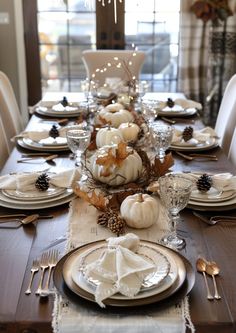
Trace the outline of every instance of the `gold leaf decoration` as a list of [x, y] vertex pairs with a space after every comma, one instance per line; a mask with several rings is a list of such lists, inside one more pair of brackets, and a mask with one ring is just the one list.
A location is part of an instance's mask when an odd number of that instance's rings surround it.
[[174, 164], [174, 160], [171, 152], [165, 156], [164, 161], [161, 161], [157, 158], [155, 158], [154, 163], [152, 166], [152, 169], [154, 173], [157, 177], [160, 177], [166, 174], [169, 170]]

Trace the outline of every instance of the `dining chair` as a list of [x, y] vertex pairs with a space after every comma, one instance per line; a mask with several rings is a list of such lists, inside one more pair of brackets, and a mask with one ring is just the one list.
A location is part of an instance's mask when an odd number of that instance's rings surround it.
[[139, 79], [140, 72], [145, 59], [145, 51], [123, 50], [84, 50], [82, 58], [86, 69], [88, 79], [93, 79], [100, 82], [98, 84], [102, 85], [106, 82], [106, 78], [120, 78], [124, 81], [130, 81], [132, 78]]
[[10, 152], [7, 142], [7, 139], [3, 124], [1, 118], [0, 119], [0, 171], [4, 165], [6, 161], [9, 156]]
[[219, 144], [222, 148], [224, 152], [228, 155], [232, 138], [236, 124], [236, 73], [230, 80], [226, 86], [222, 101], [220, 107], [215, 126], [215, 130], [220, 139], [219, 140]]
[[20, 133], [23, 129], [23, 124], [20, 113], [17, 103], [15, 95], [10, 81], [6, 74], [0, 71], [0, 114], [2, 123], [6, 134], [7, 144], [10, 150], [12, 150], [14, 146], [14, 142], [11, 142], [11, 138]]
[[228, 159], [232, 162], [235, 167], [236, 167], [236, 129], [235, 129], [232, 137], [231, 144], [229, 150]]

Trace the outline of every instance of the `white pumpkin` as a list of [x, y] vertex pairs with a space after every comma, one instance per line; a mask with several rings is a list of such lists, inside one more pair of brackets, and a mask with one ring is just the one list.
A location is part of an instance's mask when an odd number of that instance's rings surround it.
[[118, 144], [119, 142], [124, 141], [123, 138], [121, 131], [118, 129], [110, 127], [106, 127], [98, 130], [96, 137], [96, 144], [98, 148], [102, 147], [106, 145], [114, 144]]
[[96, 163], [97, 159], [108, 155], [108, 151], [112, 148], [112, 155], [116, 156], [117, 145], [113, 145], [111, 146], [104, 146], [96, 151], [90, 158], [90, 170], [94, 178], [104, 183], [108, 184], [112, 186], [117, 186], [129, 183], [129, 182], [136, 181], [140, 175], [142, 171], [142, 161], [138, 153], [130, 147], [126, 147], [127, 152], [133, 152], [127, 156], [122, 162], [119, 166], [115, 164], [109, 168], [109, 175], [105, 176], [103, 175], [105, 170], [104, 166]]
[[133, 195], [128, 196], [122, 203], [120, 209], [121, 216], [124, 218], [128, 226], [135, 228], [147, 228], [154, 224], [158, 220], [159, 212], [159, 205], [156, 199], [147, 194], [138, 193]]
[[122, 135], [125, 142], [135, 141], [137, 140], [140, 129], [138, 125], [134, 123], [122, 123], [118, 128], [120, 131]]
[[132, 114], [132, 113], [127, 110], [124, 109], [123, 105], [118, 103], [113, 103], [115, 104], [110, 104], [105, 107], [99, 112], [99, 116], [112, 126], [116, 128], [118, 128], [121, 123], [129, 122], [133, 122], [134, 118]]

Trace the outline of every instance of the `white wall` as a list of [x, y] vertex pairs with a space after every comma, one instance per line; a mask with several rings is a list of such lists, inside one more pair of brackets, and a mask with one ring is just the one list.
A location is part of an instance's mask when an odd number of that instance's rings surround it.
[[22, 4], [21, 0], [0, 0], [0, 70], [6, 73], [12, 84], [20, 110], [21, 110], [23, 120], [26, 125], [28, 119], [27, 96], [26, 68], [25, 61], [24, 37], [23, 26], [23, 21]]

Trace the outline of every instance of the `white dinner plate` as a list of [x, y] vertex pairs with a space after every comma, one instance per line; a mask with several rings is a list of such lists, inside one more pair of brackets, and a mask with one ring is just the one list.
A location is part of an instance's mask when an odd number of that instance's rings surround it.
[[[141, 290], [146, 290], [154, 287], [161, 283], [164, 278], [168, 275], [170, 268], [170, 264], [166, 256], [165, 256], [157, 250], [149, 247], [145, 245], [140, 245], [137, 254], [141, 256], [144, 259], [156, 266], [156, 271], [148, 275], [144, 280], [142, 285]], [[75, 264], [75, 268], [72, 272], [72, 278], [76, 284], [77, 283], [78, 271], [80, 271], [85, 275], [85, 269], [87, 265], [95, 261], [100, 258], [103, 253], [107, 250], [107, 246], [102, 246], [100, 247], [96, 247], [90, 250], [82, 256], [78, 258], [78, 260]], [[87, 277], [87, 282], [93, 285], [97, 286], [100, 282], [90, 277]]]
[[172, 117], [186, 117], [194, 115], [197, 111], [195, 108], [190, 108], [184, 109], [181, 107], [177, 105], [175, 109], [173, 108], [166, 108], [161, 110], [157, 110], [159, 116]]
[[54, 116], [61, 117], [75, 117], [80, 115], [84, 110], [83, 111], [83, 104], [81, 104], [82, 106], [82, 107], [81, 107], [79, 102], [77, 102], [69, 103], [69, 106], [64, 108], [58, 108], [59, 102], [43, 101], [35, 108], [35, 110], [38, 114], [56, 117]]
[[0, 200], [9, 203], [20, 205], [24, 205], [24, 204], [28, 205], [35, 204], [39, 204], [45, 202], [55, 202], [69, 196], [73, 193], [73, 190], [71, 189], [64, 189], [64, 190], [61, 194], [57, 195], [59, 196], [49, 197], [45, 200], [45, 198], [36, 198], [33, 201], [29, 199], [19, 200], [19, 198], [11, 198], [7, 196], [5, 196], [3, 191], [1, 189], [0, 194]]
[[220, 191], [218, 190], [213, 187], [211, 187], [209, 191], [205, 192], [201, 192], [198, 190], [197, 189], [192, 191], [191, 194], [190, 199], [191, 201], [204, 202], [221, 202], [226, 201], [235, 197], [236, 196], [236, 192], [232, 190], [228, 191]]
[[68, 145], [60, 145], [62, 146], [56, 145], [57, 146], [51, 145], [53, 146], [43, 145], [35, 142], [31, 142], [29, 141], [25, 138], [21, 138], [17, 140], [18, 145], [22, 147], [23, 148], [30, 150], [37, 151], [55, 152], [60, 151], [68, 151], [69, 149]]
[[77, 196], [73, 193], [71, 193], [63, 198], [62, 198], [52, 201], [44, 201], [37, 203], [27, 202], [29, 203], [23, 203], [18, 201], [14, 203], [7, 201], [2, 200], [1, 195], [0, 193], [0, 206], [9, 208], [13, 209], [24, 210], [34, 210], [47, 208], [54, 207], [64, 204], [72, 200]]
[[9, 190], [5, 189], [1, 190], [2, 194], [7, 197], [18, 200], [31, 201], [46, 200], [57, 197], [67, 191], [66, 190], [65, 188], [61, 188], [50, 185], [50, 187], [45, 191], [29, 191], [25, 192], [17, 190]]
[[188, 205], [190, 205], [192, 207], [196, 206], [197, 207], [202, 207], [213, 208], [222, 207], [223, 210], [224, 206], [226, 208], [228, 206], [235, 205], [236, 203], [236, 196], [235, 196], [230, 199], [221, 202], [215, 201], [217, 202], [201, 202], [189, 199]]
[[[131, 299], [144, 299], [154, 295], [160, 294], [174, 285], [178, 280], [178, 284], [182, 284], [186, 276], [186, 270], [183, 261], [167, 248], [160, 246], [156, 244], [144, 241], [141, 241], [141, 245], [145, 245], [157, 250], [165, 256], [168, 260], [170, 264], [169, 272], [165, 278], [156, 287], [142, 291], [132, 298], [119, 294], [117, 293], [109, 298], [120, 301], [127, 301]], [[87, 282], [84, 277], [81, 271], [76, 270], [76, 266], [78, 262], [78, 257], [81, 257], [92, 249], [86, 250], [79, 249], [72, 253], [66, 260], [63, 266], [62, 274], [65, 281], [69, 288], [76, 292], [76, 287], [73, 287], [73, 284], [86, 291], [93, 295], [94, 295], [95, 291], [95, 286], [92, 284]], [[94, 250], [96, 246], [101, 248], [101, 244], [95, 243], [92, 247]], [[76, 282], [74, 282], [74, 278]], [[73, 279], [72, 278], [73, 273]]]
[[218, 146], [218, 143], [217, 139], [213, 138], [209, 138], [206, 142], [199, 143], [195, 145], [186, 145], [175, 143], [177, 144], [171, 143], [169, 149], [173, 150], [184, 151], [202, 151], [212, 149]]

